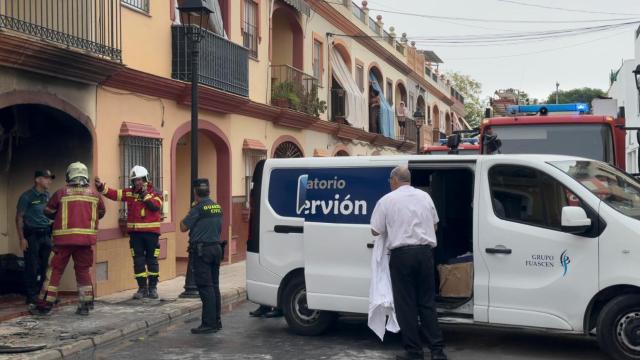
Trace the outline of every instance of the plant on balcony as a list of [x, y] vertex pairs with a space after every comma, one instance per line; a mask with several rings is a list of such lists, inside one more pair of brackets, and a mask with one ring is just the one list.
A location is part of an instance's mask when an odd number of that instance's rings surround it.
[[300, 106], [301, 101], [299, 96], [297, 95], [294, 83], [290, 81], [285, 81], [279, 83], [273, 87], [272, 92], [272, 101], [276, 106], [298, 110]]
[[322, 114], [326, 112], [327, 108], [327, 104], [325, 100], [320, 100], [318, 96], [318, 85], [313, 85], [310, 91], [305, 94], [302, 100], [302, 111], [313, 116], [318, 117]]

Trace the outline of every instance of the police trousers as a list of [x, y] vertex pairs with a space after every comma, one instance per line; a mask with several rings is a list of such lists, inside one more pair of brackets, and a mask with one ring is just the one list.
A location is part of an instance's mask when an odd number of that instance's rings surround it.
[[190, 254], [192, 261], [192, 273], [199, 292], [200, 297], [203, 304], [202, 309], [202, 326], [216, 327], [221, 318], [221, 302], [219, 286], [219, 271], [222, 258], [222, 252], [220, 244], [218, 242], [199, 246], [190, 244]]
[[40, 291], [45, 280], [50, 255], [52, 250], [51, 239], [51, 232], [49, 228], [43, 229], [31, 229], [25, 228], [23, 232], [28, 243], [28, 249], [24, 252], [25, 266], [24, 280], [25, 286], [25, 292], [28, 300], [35, 300]]
[[153, 288], [157, 286], [159, 274], [159, 266], [158, 259], [160, 255], [159, 234], [147, 232], [130, 232], [130, 248], [133, 259], [134, 275], [140, 288], [146, 288], [148, 279], [148, 287]]

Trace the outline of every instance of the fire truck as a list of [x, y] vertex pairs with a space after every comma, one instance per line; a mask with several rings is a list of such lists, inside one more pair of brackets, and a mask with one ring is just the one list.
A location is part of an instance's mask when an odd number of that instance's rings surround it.
[[[625, 170], [625, 151], [626, 131], [640, 129], [625, 127], [624, 107], [617, 108], [617, 103], [611, 99], [597, 99], [599, 103], [594, 102], [594, 112], [588, 105], [583, 103], [565, 104], [513, 105], [507, 108], [507, 117], [490, 117], [491, 112], [488, 108], [479, 130], [480, 136], [480, 153], [485, 154], [518, 154], [522, 153], [570, 155], [583, 157], [607, 162], [621, 169]], [[637, 135], [640, 141], [640, 130]]]

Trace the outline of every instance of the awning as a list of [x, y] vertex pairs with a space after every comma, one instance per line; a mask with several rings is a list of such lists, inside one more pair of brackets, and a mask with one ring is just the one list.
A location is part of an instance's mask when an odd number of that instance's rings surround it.
[[159, 131], [150, 125], [128, 122], [123, 122], [120, 129], [119, 136], [124, 137], [130, 136], [133, 137], [137, 137], [156, 138], [161, 139], [162, 137]]
[[310, 8], [306, 1], [302, 0], [281, 0], [288, 4], [294, 8], [299, 12], [307, 16], [310, 16]]
[[244, 139], [243, 145], [243, 149], [246, 150], [267, 151], [266, 147], [261, 141], [253, 139]]
[[315, 148], [317, 149], [314, 149], [314, 153], [313, 156], [316, 157], [330, 157], [332, 156], [330, 152], [327, 150], [319, 149]]

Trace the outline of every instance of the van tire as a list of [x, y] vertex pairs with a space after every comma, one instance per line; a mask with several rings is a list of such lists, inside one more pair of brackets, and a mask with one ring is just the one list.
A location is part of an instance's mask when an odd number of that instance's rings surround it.
[[325, 311], [311, 310], [307, 307], [305, 282], [303, 277], [299, 276], [292, 279], [287, 285], [283, 293], [282, 308], [286, 321], [290, 329], [296, 334], [306, 336], [315, 336], [324, 333], [335, 321], [337, 317], [336, 313]]
[[601, 349], [617, 360], [621, 360], [640, 359], [640, 295], [625, 295], [615, 298], [607, 303], [600, 313], [598, 318], [597, 327], [597, 338]]

